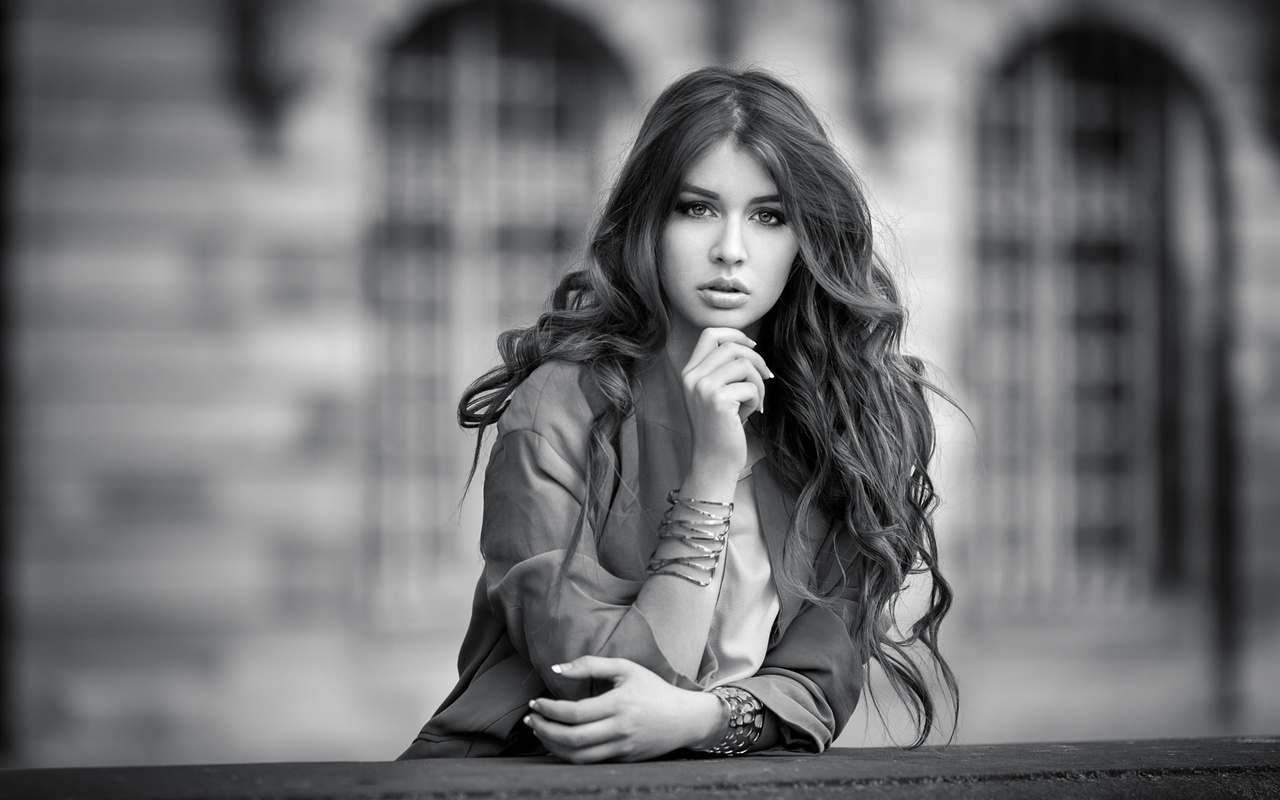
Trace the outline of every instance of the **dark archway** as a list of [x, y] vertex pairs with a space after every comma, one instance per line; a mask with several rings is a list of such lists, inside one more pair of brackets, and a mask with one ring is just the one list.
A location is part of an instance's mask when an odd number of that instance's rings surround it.
[[979, 107], [975, 317], [969, 376], [977, 397], [988, 479], [978, 526], [994, 568], [987, 584], [998, 597], [1059, 604], [1140, 602], [1159, 591], [1214, 583], [1204, 565], [1221, 534], [1223, 431], [1214, 428], [1222, 381], [1213, 356], [1223, 337], [1220, 300], [1230, 281], [1217, 135], [1202, 96], [1173, 63], [1150, 43], [1106, 26], [1079, 23], [1020, 46], [989, 78]]

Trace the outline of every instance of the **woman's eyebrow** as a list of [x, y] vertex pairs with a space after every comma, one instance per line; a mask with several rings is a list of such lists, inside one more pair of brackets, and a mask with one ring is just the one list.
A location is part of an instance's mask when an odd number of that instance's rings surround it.
[[685, 193], [699, 195], [711, 199], [716, 200], [720, 199], [719, 194], [710, 190], [692, 184], [686, 183], [681, 186], [680, 193]]
[[[710, 190], [688, 183], [686, 183], [681, 186], [680, 192], [698, 195], [714, 200], [719, 200], [721, 195]], [[764, 203], [777, 203], [781, 202], [780, 194], [772, 194], [753, 198], [749, 201], [748, 205], [754, 205]]]

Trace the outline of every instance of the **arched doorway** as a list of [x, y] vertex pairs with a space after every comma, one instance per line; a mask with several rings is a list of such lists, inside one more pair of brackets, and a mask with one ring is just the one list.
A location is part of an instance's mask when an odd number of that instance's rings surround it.
[[1017, 50], [992, 74], [979, 103], [974, 319], [968, 374], [976, 399], [985, 473], [976, 513], [971, 566], [987, 607], [1077, 611], [1089, 605], [1110, 609], [1146, 604], [1166, 590], [1209, 585], [1215, 529], [1213, 510], [1222, 497], [1220, 432], [1213, 423], [1221, 379], [1212, 355], [1223, 334], [1217, 302], [1225, 288], [1220, 173], [1212, 122], [1196, 90], [1157, 48], [1105, 25], [1083, 24], [1058, 30]]
[[460, 4], [428, 15], [388, 47], [379, 109], [383, 136], [383, 198], [365, 276], [365, 289], [376, 332], [368, 471], [368, 538], [375, 605], [389, 614], [414, 613], [418, 589], [467, 556], [466, 565], [474, 564], [474, 543], [461, 544], [451, 532], [470, 458], [468, 441], [456, 435], [456, 404], [462, 389], [492, 363], [497, 332], [534, 321], [557, 277], [573, 260], [589, 220], [600, 178], [593, 156], [608, 115], [626, 103], [627, 80], [618, 61], [585, 25], [541, 3], [485, 0]]

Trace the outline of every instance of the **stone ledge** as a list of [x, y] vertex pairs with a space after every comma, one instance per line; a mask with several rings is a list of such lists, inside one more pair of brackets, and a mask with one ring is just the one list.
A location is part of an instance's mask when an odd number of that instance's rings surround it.
[[1001, 745], [957, 745], [940, 749], [835, 749], [818, 757], [779, 753], [736, 759], [669, 760], [637, 764], [569, 765], [550, 758], [450, 759], [409, 762], [305, 762], [301, 763], [15, 770], [0, 773], [0, 798], [126, 798], [142, 800], [333, 798], [339, 800], [406, 798], [569, 798], [647, 796], [819, 798], [1041, 798], [1062, 797], [1191, 798], [1280, 797], [1280, 737]]

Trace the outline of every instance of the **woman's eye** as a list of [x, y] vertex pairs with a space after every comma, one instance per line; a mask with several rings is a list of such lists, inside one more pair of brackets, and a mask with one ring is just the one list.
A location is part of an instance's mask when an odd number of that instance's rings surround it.
[[687, 202], [679, 205], [679, 211], [687, 216], [696, 217], [703, 217], [708, 216], [711, 212], [709, 206], [701, 202]]
[[771, 209], [762, 209], [756, 213], [757, 220], [765, 225], [770, 227], [782, 225], [785, 221], [781, 212]]

